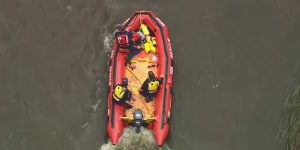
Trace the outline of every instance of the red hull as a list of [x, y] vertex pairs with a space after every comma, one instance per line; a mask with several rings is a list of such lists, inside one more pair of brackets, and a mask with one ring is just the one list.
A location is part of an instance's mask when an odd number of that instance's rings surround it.
[[[136, 11], [131, 17], [127, 19], [124, 23], [126, 30], [135, 30], [139, 28], [140, 24], [140, 19], [141, 17], [150, 30], [155, 31], [154, 34], [156, 38], [157, 46], [157, 52], [159, 63], [158, 72], [158, 76], [164, 76], [163, 82], [161, 86], [161, 89], [158, 93], [156, 98], [155, 111], [154, 115], [155, 119], [152, 124], [149, 125], [149, 129], [152, 129], [157, 145], [162, 146], [168, 134], [169, 130], [169, 126], [168, 122], [170, 115], [171, 103], [172, 97], [171, 93], [173, 78], [173, 57], [169, 34], [167, 28], [163, 22], [158, 18], [150, 11], [141, 11], [143, 12]], [[119, 139], [122, 135], [124, 126], [127, 126], [126, 122], [119, 118], [123, 116], [124, 107], [119, 106], [112, 103], [112, 89], [114, 85], [121, 83], [121, 78], [123, 78], [125, 73], [125, 64], [125, 54], [118, 52], [116, 49], [117, 46], [115, 41], [112, 51], [110, 63], [109, 80], [109, 87], [110, 91], [108, 97], [108, 114], [107, 131], [112, 144], [117, 144]]]

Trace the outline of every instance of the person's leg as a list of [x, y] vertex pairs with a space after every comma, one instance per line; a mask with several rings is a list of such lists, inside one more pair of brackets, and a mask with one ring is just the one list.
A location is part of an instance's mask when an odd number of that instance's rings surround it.
[[131, 48], [131, 49], [128, 54], [126, 60], [130, 65], [130, 63], [131, 59], [135, 56], [139, 54], [139, 53], [142, 51], [134, 48]]
[[151, 95], [149, 92], [148, 98], [148, 102], [154, 101], [153, 100], [155, 97], [157, 93], [156, 91], [155, 93], [151, 93]]
[[[132, 92], [128, 91], [128, 94], [127, 101], [130, 102], [132, 97]], [[125, 103], [125, 109], [131, 109], [132, 107], [132, 106]]]
[[152, 101], [152, 98], [150, 97], [145, 97], [145, 99], [147, 103]]
[[139, 93], [145, 97], [145, 100], [148, 104], [148, 102], [152, 101], [151, 95], [148, 93], [143, 91]]
[[153, 101], [153, 100], [155, 96], [151, 95], [153, 94], [148, 94], [147, 98], [146, 96], [146, 101], [147, 103]]
[[132, 92], [130, 91], [128, 91], [128, 100], [130, 101], [132, 97]]
[[131, 109], [133, 107], [131, 105], [125, 104], [125, 109]]
[[128, 64], [131, 65], [131, 63], [129, 59], [129, 54], [125, 56], [126, 65], [125, 63], [126, 66]]

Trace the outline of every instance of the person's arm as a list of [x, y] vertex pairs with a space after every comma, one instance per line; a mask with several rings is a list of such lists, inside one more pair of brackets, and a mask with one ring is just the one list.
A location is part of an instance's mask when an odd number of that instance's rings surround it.
[[133, 107], [134, 107], [133, 103], [129, 101], [125, 101], [125, 103]]
[[119, 33], [117, 31], [114, 35], [116, 39], [117, 38]]
[[160, 86], [163, 82], [163, 77], [165, 76], [161, 75], [159, 80]]
[[113, 85], [112, 91], [114, 94], [114, 91], [117, 85], [115, 85], [114, 87]]
[[133, 103], [130, 101], [132, 97], [132, 92], [128, 90], [127, 93], [125, 103], [131, 106], [133, 106]]
[[134, 101], [136, 101], [136, 99], [134, 95], [133, 94], [131, 99]]
[[135, 44], [134, 43], [133, 48], [140, 50], [143, 48], [139, 45]]
[[140, 91], [145, 91], [143, 90], [147, 89], [148, 79], [146, 79], [143, 83], [141, 88]]
[[124, 99], [130, 101], [132, 97], [132, 92], [127, 89], [127, 90], [124, 96], [126, 98]]
[[130, 41], [131, 39], [132, 43], [135, 43], [133, 36], [131, 32], [127, 32], [127, 35]]

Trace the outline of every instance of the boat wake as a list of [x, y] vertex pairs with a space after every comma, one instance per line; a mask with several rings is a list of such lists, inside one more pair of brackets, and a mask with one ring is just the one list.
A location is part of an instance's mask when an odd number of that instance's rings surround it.
[[165, 144], [161, 147], [158, 147], [156, 144], [151, 130], [148, 130], [144, 128], [142, 128], [140, 133], [136, 133], [134, 127], [128, 127], [130, 128], [125, 128], [122, 136], [119, 141], [117, 145], [112, 145], [110, 141], [109, 140], [107, 144], [103, 144], [100, 148], [99, 150], [172, 150], [167, 146], [169, 145]]

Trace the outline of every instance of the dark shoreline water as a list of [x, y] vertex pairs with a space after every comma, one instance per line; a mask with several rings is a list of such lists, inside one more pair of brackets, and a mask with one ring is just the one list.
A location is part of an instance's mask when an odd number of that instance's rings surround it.
[[171, 131], [167, 143], [174, 150], [190, 149], [219, 150], [281, 150], [285, 147], [276, 136], [280, 118], [280, 113], [283, 103], [293, 79], [299, 77], [300, 57], [300, 2], [295, 0], [267, 0], [263, 1], [251, 0], [231, 0], [221, 1], [211, 0], [195, 1], [125, 0], [85, 0], [46, 1], [28, 0], [0, 0], [0, 137], [0, 150], [13, 150], [17, 149], [30, 150], [40, 149], [47, 150], [97, 150], [105, 141], [106, 136], [105, 121], [107, 102], [106, 98], [107, 90], [107, 61], [109, 57], [109, 46], [105, 40], [110, 38], [114, 24], [123, 22], [136, 10], [151, 10], [169, 27], [175, 59], [175, 93], [172, 109]]

